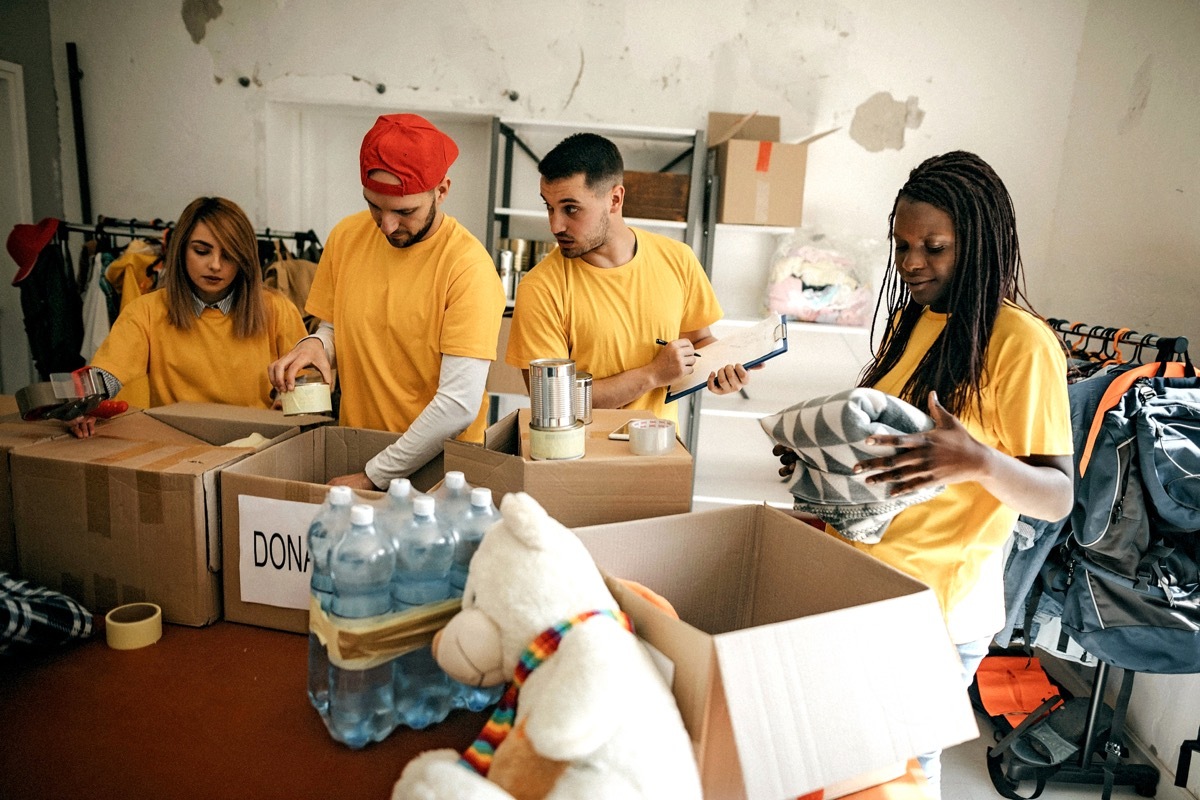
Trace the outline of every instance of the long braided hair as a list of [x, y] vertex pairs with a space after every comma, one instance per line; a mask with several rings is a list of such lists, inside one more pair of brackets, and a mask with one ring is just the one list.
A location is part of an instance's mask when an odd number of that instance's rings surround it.
[[956, 151], [927, 159], [912, 171], [898, 194], [889, 217], [889, 259], [875, 313], [887, 299], [886, 325], [879, 348], [860, 376], [859, 386], [873, 386], [896, 366], [925, 307], [914, 302], [896, 267], [893, 230], [897, 206], [901, 199], [927, 203], [947, 213], [953, 221], [956, 251], [955, 270], [948, 289], [947, 325], [918, 364], [902, 390], [901, 398], [923, 409], [930, 391], [936, 391], [941, 404], [956, 417], [969, 410], [980, 413], [988, 344], [1003, 301], [1018, 303], [1034, 314], [1027, 298], [1012, 200], [1004, 184], [989, 165], [973, 153]]

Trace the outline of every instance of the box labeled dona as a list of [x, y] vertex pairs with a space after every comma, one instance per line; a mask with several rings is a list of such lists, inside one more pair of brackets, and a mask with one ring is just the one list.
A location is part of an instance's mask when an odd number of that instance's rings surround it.
[[933, 593], [922, 584], [784, 512], [765, 506], [746, 506], [575, 529], [605, 574], [641, 583], [664, 597], [680, 615], [676, 620], [615, 581], [608, 581], [622, 608], [633, 617], [637, 633], [673, 663], [673, 692], [694, 746], [707, 799], [774, 800], [801, 795], [900, 764], [917, 754], [957, 744], [979, 735], [961, 680], [961, 669]]
[[808, 150], [810, 144], [834, 131], [820, 133], [795, 143], [780, 143], [780, 121], [778, 116], [710, 112], [708, 119], [708, 141], [716, 156], [716, 178], [719, 188], [717, 219], [718, 223], [749, 224], [796, 227], [801, 225]]
[[[398, 439], [396, 433], [336, 426], [312, 429], [243, 460], [221, 473], [221, 524], [224, 573], [223, 578], [224, 617], [231, 621], [299, 633], [308, 632], [311, 565], [307, 547], [307, 529], [328, 491], [327, 481], [335, 477], [362, 471], [368, 461]], [[442, 460], [440, 456], [409, 477], [417, 491], [429, 491], [442, 477]], [[362, 500], [372, 501], [381, 496], [378, 492], [359, 493]]]
[[[160, 605], [167, 622], [199, 626], [213, 622], [221, 616], [218, 478], [220, 469], [256, 451], [300, 433], [296, 418], [285, 419], [279, 412], [210, 404], [180, 404], [127, 414], [98, 424], [94, 437], [82, 440], [65, 437], [12, 451], [14, 520], [23, 576], [74, 597], [98, 615], [125, 603], [147, 601]], [[303, 420], [314, 425], [330, 421], [323, 417]]]
[[677, 438], [673, 450], [659, 456], [636, 456], [627, 440], [609, 439], [609, 435], [631, 419], [652, 419], [652, 412], [611, 409], [592, 409], [592, 422], [585, 426], [583, 457], [570, 460], [535, 460], [531, 455], [530, 409], [518, 409], [488, 428], [483, 446], [454, 441], [446, 442], [445, 469], [463, 471], [469, 484], [491, 489], [497, 506], [508, 492], [523, 491], [535, 498], [552, 517], [569, 527], [683, 513], [691, 510], [693, 457]]

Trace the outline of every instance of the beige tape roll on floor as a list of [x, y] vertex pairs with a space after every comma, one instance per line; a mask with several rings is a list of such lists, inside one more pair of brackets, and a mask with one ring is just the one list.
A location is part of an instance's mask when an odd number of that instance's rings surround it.
[[162, 637], [162, 609], [156, 604], [143, 602], [124, 605], [113, 609], [105, 616], [107, 644], [113, 649], [124, 650], [137, 649], [155, 643]]

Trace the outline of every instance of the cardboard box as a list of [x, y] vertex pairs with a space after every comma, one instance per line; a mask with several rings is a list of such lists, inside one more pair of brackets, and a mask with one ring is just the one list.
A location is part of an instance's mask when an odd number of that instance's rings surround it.
[[[397, 440], [397, 433], [332, 426], [313, 429], [240, 461], [221, 472], [221, 500], [224, 618], [236, 622], [298, 633], [307, 633], [311, 569], [307, 548], [307, 528], [330, 489], [325, 483], [334, 477], [361, 471], [370, 459]], [[428, 491], [442, 478], [442, 460], [439, 456], [409, 478], [417, 490]], [[360, 500], [373, 501], [383, 496], [379, 492], [355, 493]]]
[[637, 218], [682, 221], [687, 221], [691, 175], [686, 173], [640, 172], [626, 170], [624, 174], [623, 184], [625, 188], [623, 215], [626, 219]]
[[95, 436], [81, 441], [68, 436], [15, 450], [10, 455], [17, 544], [22, 576], [76, 598], [97, 615], [128, 602], [149, 601], [160, 605], [167, 622], [198, 626], [210, 624], [220, 617], [220, 585], [219, 510], [216, 475], [220, 469], [255, 451], [255, 447], [227, 447], [222, 445], [256, 431], [265, 437], [260, 449], [300, 433], [294, 419], [275, 412], [209, 404], [188, 404], [132, 413], [98, 424]]
[[716, 178], [719, 190], [716, 222], [796, 227], [801, 225], [808, 145], [834, 131], [820, 133], [794, 144], [780, 143], [779, 117], [753, 114], [745, 115], [711, 112], [708, 118], [709, 147], [716, 149]]
[[805, 794], [978, 736], [975, 719], [961, 681], [961, 668], [933, 593], [921, 583], [775, 508], [749, 505], [655, 519], [580, 528], [575, 531], [605, 574], [639, 582], [668, 599], [681, 617], [675, 620], [614, 581], [609, 582], [622, 608], [632, 615], [639, 635], [674, 664], [673, 691], [694, 746], [707, 800], [773, 800]]
[[653, 417], [651, 412], [593, 408], [591, 424], [587, 426], [584, 457], [575, 460], [535, 461], [520, 455], [523, 449], [528, 453], [529, 409], [516, 410], [487, 429], [483, 446], [447, 441], [445, 453], [445, 469], [462, 471], [470, 485], [491, 488], [497, 507], [506, 493], [522, 490], [537, 499], [552, 517], [569, 527], [682, 513], [691, 510], [693, 459], [677, 438], [674, 453], [655, 457], [632, 455], [627, 441], [608, 440], [607, 435], [629, 419]]
[[9, 455], [12, 450], [52, 439], [69, 435], [65, 424], [57, 421], [23, 421], [16, 412], [14, 403], [14, 412], [0, 419], [0, 571], [20, 576], [14, 521], [10, 463]]

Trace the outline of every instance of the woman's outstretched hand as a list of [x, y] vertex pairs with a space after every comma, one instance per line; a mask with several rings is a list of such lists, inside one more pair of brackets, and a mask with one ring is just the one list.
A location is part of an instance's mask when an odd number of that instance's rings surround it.
[[873, 435], [864, 441], [867, 445], [890, 446], [900, 449], [896, 454], [862, 461], [855, 466], [856, 474], [877, 471], [864, 479], [868, 485], [891, 484], [889, 494], [895, 496], [928, 487], [977, 480], [983, 477], [989, 448], [974, 438], [956, 417], [940, 405], [935, 391], [929, 394], [929, 412], [935, 424], [933, 429], [922, 433], [894, 435]]

